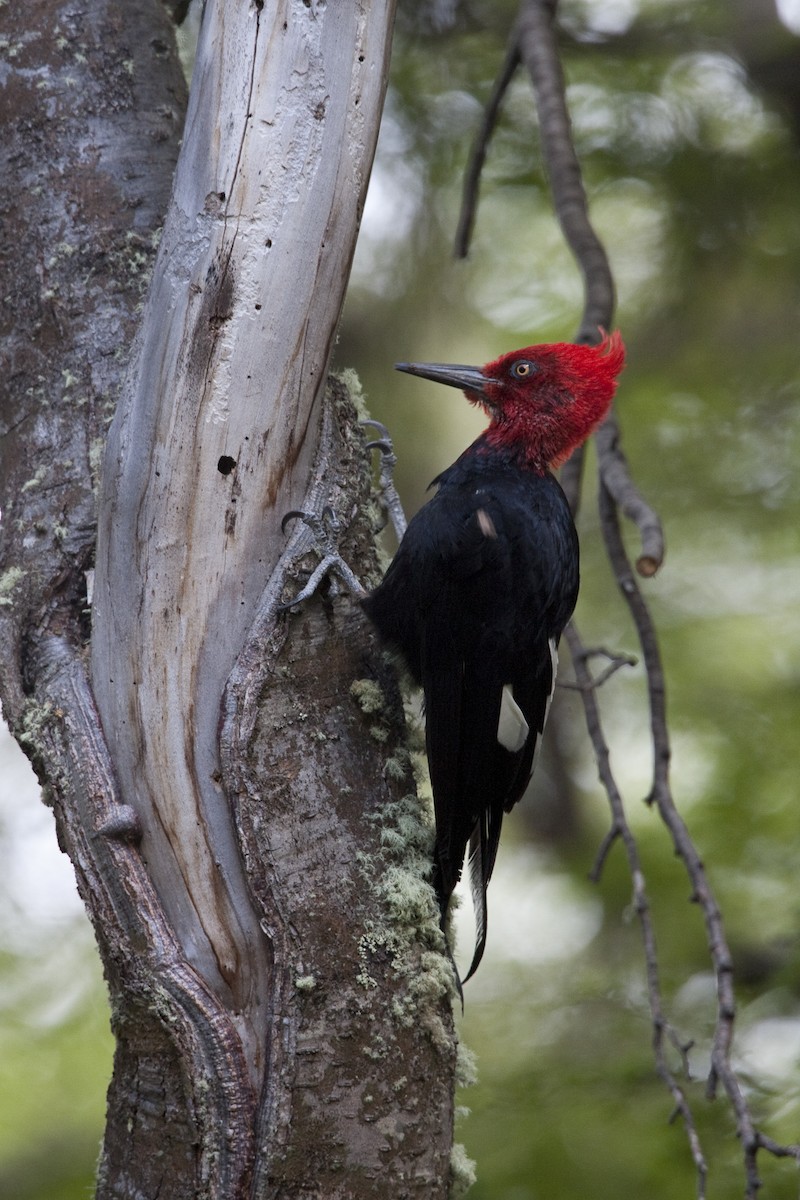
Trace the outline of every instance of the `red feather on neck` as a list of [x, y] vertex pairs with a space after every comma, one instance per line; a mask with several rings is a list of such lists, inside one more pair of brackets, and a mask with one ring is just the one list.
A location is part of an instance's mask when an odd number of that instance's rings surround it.
[[[490, 381], [483, 396], [467, 393], [471, 401], [481, 403], [491, 417], [491, 423], [479, 440], [483, 444], [521, 454], [527, 465], [539, 473], [560, 466], [603, 420], [609, 410], [616, 389], [617, 377], [624, 366], [625, 350], [620, 334], [615, 332], [596, 346], [561, 343], [532, 346], [506, 354], [483, 367], [483, 373]], [[521, 364], [531, 364], [526, 378], [517, 378], [514, 373]]]

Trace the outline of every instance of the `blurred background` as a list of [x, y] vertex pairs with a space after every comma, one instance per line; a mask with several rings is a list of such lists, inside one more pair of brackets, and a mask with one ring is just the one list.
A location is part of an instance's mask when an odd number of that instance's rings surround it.
[[[740, 1009], [735, 1056], [756, 1119], [779, 1142], [800, 1141], [800, 904], [798, 900], [800, 753], [800, 337], [800, 0], [562, 0], [559, 10], [568, 95], [593, 218], [610, 256], [619, 294], [618, 323], [630, 351], [618, 405], [633, 476], [664, 519], [669, 553], [660, 574], [642, 585], [658, 626], [667, 674], [676, 799], [707, 866], [734, 953]], [[468, 984], [460, 1035], [477, 1056], [479, 1083], [462, 1093], [457, 1137], [478, 1165], [472, 1200], [685, 1199], [697, 1192], [685, 1134], [653, 1069], [641, 941], [621, 846], [615, 846], [598, 885], [587, 878], [610, 820], [575, 694], [561, 689], [537, 784], [509, 820], [490, 894], [489, 948], [478, 976]], [[479, 363], [535, 341], [571, 340], [579, 322], [582, 286], [553, 218], [541, 166], [531, 88], [522, 71], [511, 88], [487, 161], [472, 253], [465, 263], [452, 258], [464, 163], [517, 11], [513, 0], [400, 0], [391, 88], [334, 366], [358, 370], [372, 414], [390, 426], [399, 460], [397, 480], [409, 513], [423, 503], [427, 484], [475, 437], [483, 422], [457, 392], [392, 372], [398, 359]], [[92, 936], [26, 760], [5, 734], [0, 747], [0, 1191], [11, 1200], [76, 1200], [91, 1192], [112, 1052], [103, 984]], [[708, 1197], [721, 1199], [744, 1193], [739, 1149], [726, 1100], [703, 1098], [715, 1004], [703, 924], [665, 829], [645, 803], [652, 760], [641, 666], [620, 670], [601, 690], [603, 716], [630, 821], [639, 839], [656, 928], [667, 1011], [683, 1040], [694, 1042], [687, 1088], [710, 1167]], [[587, 643], [636, 654], [635, 636], [599, 544], [591, 451], [580, 527], [583, 583], [577, 619]], [[765, 1200], [798, 1197], [797, 1167], [760, 1156]], [[471, 955], [468, 926], [460, 957]], [[572, 676], [565, 650], [561, 678]]]

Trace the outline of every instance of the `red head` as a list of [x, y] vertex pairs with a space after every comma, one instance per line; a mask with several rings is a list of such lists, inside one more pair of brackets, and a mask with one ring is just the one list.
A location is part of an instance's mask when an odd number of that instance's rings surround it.
[[561, 465], [607, 415], [615, 391], [617, 377], [624, 366], [625, 349], [619, 332], [605, 336], [598, 347], [566, 343], [532, 346], [503, 355], [481, 368], [432, 364], [397, 364], [398, 369], [462, 388], [470, 401], [483, 406], [490, 418], [490, 425], [481, 438], [488, 445], [520, 450], [531, 467], [541, 471]]

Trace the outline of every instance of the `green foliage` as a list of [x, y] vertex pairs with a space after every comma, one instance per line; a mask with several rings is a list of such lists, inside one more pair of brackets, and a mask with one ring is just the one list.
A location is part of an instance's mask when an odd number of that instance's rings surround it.
[[0, 964], [0, 977], [3, 981], [3, 1003], [0, 1009], [0, 1127], [3, 1131], [0, 1159], [0, 1194], [16, 1200], [84, 1200], [92, 1191], [103, 1123], [105, 1094], [111, 1070], [111, 1042], [108, 1008], [96, 953], [84, 926], [60, 931], [68, 953], [52, 944], [40, 959], [6, 954]]

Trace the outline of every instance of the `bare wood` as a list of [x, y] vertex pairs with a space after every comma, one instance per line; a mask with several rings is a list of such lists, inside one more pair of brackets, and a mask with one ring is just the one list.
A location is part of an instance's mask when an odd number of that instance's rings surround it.
[[[108, 442], [99, 528], [92, 653], [93, 685], [115, 766], [126, 792], [134, 792], [143, 827], [142, 851], [167, 915], [196, 970], [239, 1018], [254, 1084], [263, 1069], [267, 963], [263, 934], [250, 910], [229, 810], [220, 787], [216, 739], [222, 691], [282, 546], [281, 516], [301, 501], [317, 433], [313, 415], [324, 380], [376, 138], [387, 64], [392, 4], [350, 7], [284, 3], [274, 7], [208, 5], [199, 43], [184, 142], [136, 355]], [[236, 463], [227, 475], [217, 468], [223, 455]]]

